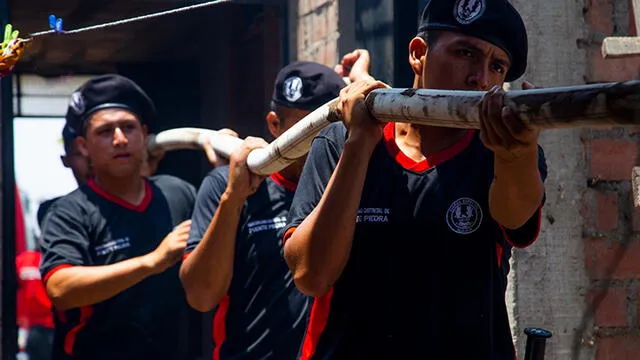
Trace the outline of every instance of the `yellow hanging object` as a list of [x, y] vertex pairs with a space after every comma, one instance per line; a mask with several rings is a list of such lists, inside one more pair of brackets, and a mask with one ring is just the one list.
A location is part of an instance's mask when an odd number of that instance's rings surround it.
[[26, 46], [27, 41], [23, 39], [18, 38], [19, 31], [13, 29], [11, 24], [7, 24], [5, 27], [4, 41], [0, 45], [0, 77], [7, 75], [12, 71], [16, 63], [18, 62], [22, 55]]

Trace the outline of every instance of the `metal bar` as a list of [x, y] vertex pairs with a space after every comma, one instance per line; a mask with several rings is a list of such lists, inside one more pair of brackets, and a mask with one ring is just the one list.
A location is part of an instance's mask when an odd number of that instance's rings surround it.
[[524, 360], [544, 360], [545, 356], [546, 347], [546, 343], [547, 339], [551, 337], [552, 333], [547, 330], [539, 328], [526, 328], [524, 331], [527, 336], [526, 346]]
[[[622, 125], [640, 125], [640, 81], [624, 82], [516, 91], [508, 91], [505, 96], [505, 104], [511, 107], [531, 126], [543, 129], [566, 128], [609, 124]], [[478, 108], [485, 92], [420, 89], [377, 89], [367, 96], [366, 103], [373, 115], [382, 122], [402, 122], [433, 126], [476, 129], [480, 128]], [[268, 175], [281, 170], [308, 152], [311, 142], [317, 133], [332, 122], [341, 121], [336, 98], [308, 115], [264, 148], [252, 151], [247, 161], [250, 169], [257, 174]], [[150, 145], [157, 147], [169, 149], [182, 147], [197, 148], [209, 140], [215, 151], [226, 158], [242, 140], [230, 136], [199, 128], [182, 128], [160, 133]]]
[[[13, 115], [12, 76], [0, 77], [0, 142], [2, 168], [1, 172], [2, 192], [2, 214], [1, 219], [2, 223], [1, 256], [2, 270], [0, 290], [2, 294], [2, 310], [1, 327], [2, 347], [1, 351], [2, 359], [16, 359], [18, 334], [16, 316], [16, 308], [17, 280], [15, 263], [16, 251], [16, 234], [15, 230], [16, 220], [15, 208], [16, 202], [15, 179], [14, 168]], [[0, 23], [10, 23], [10, 5], [8, 0], [0, 0]]]
[[[515, 110], [526, 123], [539, 129], [569, 128], [598, 125], [640, 125], [640, 81], [621, 82], [527, 90], [507, 91], [505, 97], [505, 104]], [[374, 116], [381, 121], [409, 122], [422, 125], [480, 129], [479, 105], [485, 92], [477, 91], [457, 91], [414, 89], [386, 89], [373, 91], [366, 99], [369, 108]]]

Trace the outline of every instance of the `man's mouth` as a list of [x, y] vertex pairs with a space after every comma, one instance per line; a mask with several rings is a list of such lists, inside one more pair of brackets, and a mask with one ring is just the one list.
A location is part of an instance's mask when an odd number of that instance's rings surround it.
[[118, 154], [114, 155], [114, 159], [127, 159], [131, 157], [131, 154], [127, 153], [121, 153], [123, 154]]

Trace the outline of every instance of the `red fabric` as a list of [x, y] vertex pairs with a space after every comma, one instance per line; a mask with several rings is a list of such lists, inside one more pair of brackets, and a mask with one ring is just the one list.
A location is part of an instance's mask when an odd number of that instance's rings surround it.
[[21, 327], [28, 328], [35, 325], [51, 328], [55, 327], [54, 326], [51, 301], [49, 299], [42, 281], [39, 266], [41, 259], [41, 253], [34, 251], [25, 251], [16, 258], [16, 268], [18, 279], [18, 295], [19, 323]]
[[220, 360], [220, 354], [222, 345], [226, 339], [226, 317], [230, 303], [230, 299], [228, 295], [226, 295], [221, 301], [213, 319], [213, 338], [215, 345], [213, 356], [213, 360]]
[[314, 298], [309, 321], [303, 342], [300, 360], [308, 360], [312, 358], [315, 353], [320, 338], [326, 327], [330, 311], [333, 292], [333, 286], [328, 293], [320, 297]]

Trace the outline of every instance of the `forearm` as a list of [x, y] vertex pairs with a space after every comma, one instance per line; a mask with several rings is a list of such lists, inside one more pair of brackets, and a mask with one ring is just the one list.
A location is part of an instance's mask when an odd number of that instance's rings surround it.
[[355, 226], [355, 221], [369, 161], [370, 157], [370, 151], [365, 151], [356, 144], [351, 144], [347, 142], [333, 174], [321, 199], [318, 204], [308, 217], [300, 224], [285, 244], [285, 258], [292, 271], [297, 287], [303, 292], [309, 295], [318, 296], [326, 293], [340, 275], [349, 257]]
[[509, 229], [517, 229], [526, 223], [540, 206], [544, 192], [544, 186], [538, 168], [538, 154], [537, 147], [525, 152], [517, 160], [506, 161], [496, 156], [494, 164], [494, 179], [490, 188], [489, 197], [489, 206], [492, 217], [500, 224]]
[[106, 300], [133, 286], [151, 275], [155, 273], [153, 263], [145, 255], [109, 265], [99, 266], [76, 266], [61, 269], [52, 274], [46, 283], [46, 290], [52, 302], [57, 309], [62, 310], [95, 304]]
[[194, 308], [203, 312], [208, 311], [218, 304], [227, 292], [232, 278], [234, 259], [236, 234], [244, 199], [235, 199], [226, 193], [222, 195], [220, 203], [208, 228], [200, 242], [193, 252], [186, 258], [180, 270], [180, 277], [186, 292], [188, 302]]

